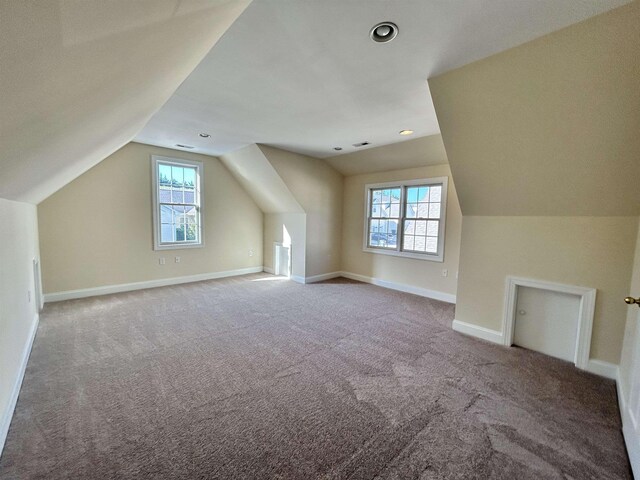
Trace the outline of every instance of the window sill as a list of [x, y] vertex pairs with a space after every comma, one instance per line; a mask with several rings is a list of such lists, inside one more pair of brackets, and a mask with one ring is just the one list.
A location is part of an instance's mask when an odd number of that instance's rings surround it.
[[438, 255], [428, 254], [424, 254], [405, 252], [401, 252], [393, 250], [388, 250], [372, 248], [367, 247], [362, 249], [364, 252], [378, 254], [415, 259], [442, 263], [444, 261], [443, 254]]
[[205, 243], [199, 243], [197, 244], [178, 244], [156, 245], [154, 247], [154, 251], [167, 250], [191, 249], [196, 248], [203, 248]]

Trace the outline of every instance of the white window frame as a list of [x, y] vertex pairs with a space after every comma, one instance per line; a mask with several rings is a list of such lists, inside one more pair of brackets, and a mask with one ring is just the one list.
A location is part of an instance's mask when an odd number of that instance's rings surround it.
[[[183, 249], [200, 248], [204, 247], [204, 191], [204, 166], [202, 162], [162, 156], [151, 155], [152, 181], [152, 199], [153, 221], [153, 246], [154, 250], [164, 250]], [[180, 242], [173, 243], [161, 242], [160, 206], [158, 192], [158, 164], [167, 164], [185, 167], [196, 167], [196, 189], [198, 201], [199, 225], [199, 241], [191, 243]]]
[[[439, 262], [444, 262], [445, 233], [446, 225], [446, 211], [448, 196], [448, 176], [437, 177], [371, 184], [365, 184], [365, 205], [363, 237], [363, 252]], [[406, 212], [406, 201], [405, 199], [407, 187], [416, 186], [421, 186], [442, 185], [441, 200], [441, 209], [439, 222], [438, 243], [438, 250], [437, 254], [430, 253], [406, 252], [401, 250], [404, 235], [403, 228]], [[397, 245], [396, 249], [369, 246], [369, 214], [371, 206], [371, 190], [379, 189], [382, 188], [400, 188], [401, 193], [400, 202], [400, 215], [397, 232]]]

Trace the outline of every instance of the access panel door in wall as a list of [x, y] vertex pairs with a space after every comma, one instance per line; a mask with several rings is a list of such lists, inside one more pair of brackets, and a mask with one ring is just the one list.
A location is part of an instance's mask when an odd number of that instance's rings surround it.
[[573, 362], [575, 357], [579, 314], [580, 310], [580, 296], [530, 287], [518, 286], [515, 321], [514, 344], [522, 347], [541, 352], [554, 357]]

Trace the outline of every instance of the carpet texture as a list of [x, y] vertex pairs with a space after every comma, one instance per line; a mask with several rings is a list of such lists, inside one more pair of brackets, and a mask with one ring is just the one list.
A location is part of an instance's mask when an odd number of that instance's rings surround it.
[[0, 466], [0, 479], [207, 479], [441, 479], [630, 479], [630, 469], [624, 448], [614, 383], [578, 370], [569, 364], [525, 349], [499, 347], [452, 332], [453, 305], [343, 279], [305, 286], [259, 274], [50, 304], [44, 310]]

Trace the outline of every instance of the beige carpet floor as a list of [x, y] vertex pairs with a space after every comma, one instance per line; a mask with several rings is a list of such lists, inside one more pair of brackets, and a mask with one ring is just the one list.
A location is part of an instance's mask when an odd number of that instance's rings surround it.
[[452, 332], [453, 305], [342, 279], [304, 286], [263, 274], [256, 275], [49, 304], [44, 310], [0, 466], [0, 479], [315, 479], [608, 479], [631, 478], [621, 433], [614, 382], [579, 371], [570, 364], [522, 349], [496, 346]]

